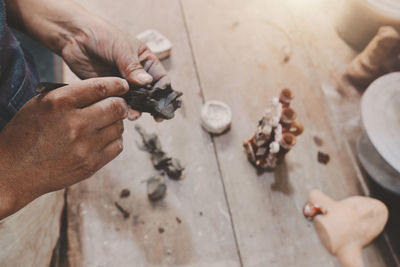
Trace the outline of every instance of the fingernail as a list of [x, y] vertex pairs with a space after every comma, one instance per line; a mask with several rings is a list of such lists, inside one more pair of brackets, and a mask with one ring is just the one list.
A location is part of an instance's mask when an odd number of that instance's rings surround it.
[[138, 81], [143, 84], [147, 84], [151, 82], [152, 82], [153, 79], [152, 76], [147, 73], [143, 71], [144, 72], [141, 72], [136, 76]]
[[126, 91], [130, 90], [129, 89], [129, 85], [128, 82], [124, 79], [122, 79], [122, 83], [123, 87], [125, 90]]

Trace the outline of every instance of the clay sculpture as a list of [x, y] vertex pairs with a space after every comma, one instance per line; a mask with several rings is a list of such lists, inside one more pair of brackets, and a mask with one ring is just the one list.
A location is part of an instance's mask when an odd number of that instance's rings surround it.
[[359, 267], [363, 266], [362, 255], [362, 248], [368, 244], [381, 233], [388, 219], [388, 211], [385, 205], [379, 200], [368, 197], [354, 196], [338, 201], [333, 200], [322, 192], [315, 189], [309, 193], [308, 202], [303, 210], [305, 216], [313, 220], [314, 225], [320, 239], [323, 244], [330, 253], [335, 254], [343, 267]]
[[296, 117], [296, 112], [290, 107], [290, 103], [294, 97], [293, 92], [289, 89], [283, 89], [280, 94], [280, 98], [274, 97], [269, 106], [265, 111], [264, 115], [260, 120], [256, 131], [252, 138], [247, 141], [245, 141], [243, 145], [249, 160], [259, 171], [268, 170], [275, 168], [284, 160], [285, 156], [296, 143], [296, 136], [300, 135], [303, 131], [303, 126], [299, 123], [295, 121]]
[[386, 72], [394, 71], [392, 70], [384, 70], [385, 61], [391, 60], [388, 58], [394, 58], [393, 52], [396, 52], [395, 46], [400, 44], [400, 34], [393, 27], [387, 26], [383, 26], [379, 28], [378, 32], [364, 50], [356, 57], [351, 61], [347, 68], [347, 75], [351, 81], [358, 85], [367, 86], [375, 79]]
[[[153, 117], [157, 118], [166, 119], [172, 119], [174, 116], [176, 110], [181, 107], [182, 101], [179, 99], [184, 93], [173, 90], [169, 83], [165, 88], [161, 88], [155, 85], [150, 85], [143, 87], [131, 87], [130, 91], [126, 94], [123, 97], [131, 108], [138, 111], [150, 113]], [[68, 84], [58, 83], [40, 82], [36, 87], [36, 91], [40, 93], [45, 93], [63, 86]]]
[[155, 134], [149, 134], [145, 132], [143, 128], [136, 124], [135, 128], [142, 138], [143, 144], [140, 148], [143, 150], [148, 151], [151, 155], [151, 160], [153, 165], [155, 169], [165, 171], [169, 178], [177, 180], [181, 178], [184, 169], [177, 158], [168, 157], [166, 153], [162, 149], [161, 144], [157, 135]]
[[182, 102], [179, 98], [183, 94], [182, 92], [174, 91], [170, 85], [166, 86], [166, 88], [160, 88], [153, 85], [149, 85], [145, 87], [133, 88], [126, 94], [123, 97], [132, 108], [132, 109], [137, 110], [142, 112], [146, 112], [150, 113], [153, 117], [157, 118], [168, 119], [172, 119], [176, 110], [181, 107]]

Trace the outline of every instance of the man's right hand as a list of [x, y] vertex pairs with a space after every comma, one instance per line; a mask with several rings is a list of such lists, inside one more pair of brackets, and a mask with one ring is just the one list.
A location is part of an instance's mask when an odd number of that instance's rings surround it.
[[57, 89], [46, 94], [37, 96], [27, 102], [3, 130], [0, 134], [0, 219], [13, 213], [40, 195], [66, 187], [89, 177], [106, 164], [116, 157], [122, 150], [123, 119], [127, 116], [127, 104], [123, 99], [116, 96], [125, 94], [129, 89], [128, 83], [120, 78], [109, 77], [105, 78], [95, 78], [82, 81]]

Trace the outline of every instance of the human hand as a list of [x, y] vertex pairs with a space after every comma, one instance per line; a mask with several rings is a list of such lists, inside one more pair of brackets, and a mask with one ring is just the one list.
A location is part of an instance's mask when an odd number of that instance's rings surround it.
[[[87, 78], [107, 76], [119, 76], [128, 80], [128, 82], [135, 86], [142, 86], [153, 83], [158, 87], [163, 89], [170, 85], [170, 81], [163, 66], [154, 54], [140, 41], [129, 34], [122, 31], [97, 17], [89, 16], [89, 19], [82, 21], [81, 31], [75, 34], [73, 38], [65, 44], [61, 51], [61, 55], [74, 73], [79, 77], [83, 79]], [[141, 114], [130, 109], [128, 118], [133, 119], [137, 118]]]
[[129, 89], [128, 83], [124, 79], [113, 77], [90, 79], [71, 84], [52, 91], [43, 95], [38, 95], [25, 104], [0, 133], [0, 202], [10, 204], [10, 209], [4, 209], [0, 204], [0, 219], [16, 211], [35, 198], [45, 193], [66, 187], [89, 177], [107, 163], [116, 157], [122, 150], [123, 119], [127, 117], [127, 104], [121, 97], [112, 97], [125, 94]]

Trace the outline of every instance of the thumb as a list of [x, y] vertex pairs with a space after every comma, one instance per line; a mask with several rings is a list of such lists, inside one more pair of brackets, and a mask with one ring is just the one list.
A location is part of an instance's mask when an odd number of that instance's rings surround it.
[[125, 58], [119, 62], [118, 63], [118, 68], [123, 77], [129, 81], [129, 82], [140, 86], [146, 85], [152, 82], [153, 81], [153, 77], [145, 71], [143, 67], [140, 63], [137, 56], [131, 56]]

